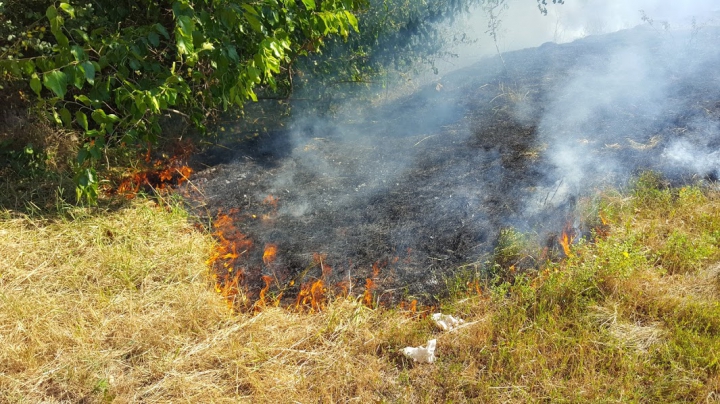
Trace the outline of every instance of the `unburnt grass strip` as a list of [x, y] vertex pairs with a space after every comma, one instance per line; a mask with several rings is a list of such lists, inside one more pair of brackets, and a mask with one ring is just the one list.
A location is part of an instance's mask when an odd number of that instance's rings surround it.
[[[197, 229], [178, 206], [161, 206], [138, 197], [122, 210], [75, 215], [75, 220], [33, 218], [4, 213], [0, 223], [0, 401], [6, 402], [412, 402], [629, 402], [705, 402], [719, 399], [720, 378], [720, 193], [701, 187], [668, 188], [655, 178], [644, 176], [630, 193], [607, 192], [594, 202], [592, 211], [604, 225], [593, 241], [569, 245], [566, 259], [546, 263], [537, 271], [521, 271], [478, 286], [478, 281], [456, 280], [456, 293], [442, 303], [443, 312], [465, 318], [466, 325], [450, 332], [439, 332], [429, 320], [400, 309], [366, 307], [361, 297], [330, 299], [321, 311], [310, 315], [267, 306], [256, 313], [231, 311], [216, 290], [207, 266], [215, 241]], [[400, 354], [403, 347], [425, 345], [428, 339], [438, 339], [437, 360], [433, 365], [414, 364]]]

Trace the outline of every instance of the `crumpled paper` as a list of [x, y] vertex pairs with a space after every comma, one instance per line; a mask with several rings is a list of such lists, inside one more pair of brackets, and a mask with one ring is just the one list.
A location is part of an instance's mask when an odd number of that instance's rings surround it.
[[436, 338], [428, 341], [427, 345], [424, 348], [423, 346], [417, 347], [407, 347], [402, 350], [403, 354], [407, 357], [412, 359], [416, 362], [423, 363], [433, 363], [435, 360], [435, 356], [434, 354], [436, 346]]
[[[402, 353], [407, 357], [412, 359], [416, 362], [423, 363], [433, 363], [435, 360], [436, 338], [428, 341], [427, 346], [413, 347], [407, 347], [402, 350]], [[437, 327], [444, 331], [450, 331], [465, 323], [464, 320], [440, 313], [434, 313], [431, 317]]]
[[437, 326], [444, 331], [450, 331], [464, 323], [465, 322], [461, 319], [456, 318], [450, 315], [445, 315], [441, 313], [434, 313], [431, 317]]

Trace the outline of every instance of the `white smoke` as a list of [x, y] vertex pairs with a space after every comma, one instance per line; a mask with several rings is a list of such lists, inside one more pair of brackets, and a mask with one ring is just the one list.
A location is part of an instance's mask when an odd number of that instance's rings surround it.
[[[662, 0], [567, 0], [561, 5], [549, 4], [547, 16], [541, 16], [535, 0], [506, 0], [508, 8], [500, 12], [499, 17], [501, 22], [498, 34], [498, 44], [501, 52], [505, 52], [539, 46], [546, 42], [565, 43], [591, 35], [605, 34], [652, 23], [652, 27], [659, 31], [695, 28], [720, 24], [720, 3], [714, 0], [668, 1]], [[460, 30], [472, 40], [477, 40], [472, 45], [462, 46], [455, 51], [461, 56], [444, 67], [448, 70], [468, 65], [477, 61], [482, 57], [491, 56], [496, 53], [495, 45], [488, 34], [488, 15], [482, 8], [476, 8], [471, 14], [453, 23]], [[643, 20], [643, 15], [649, 19]]]

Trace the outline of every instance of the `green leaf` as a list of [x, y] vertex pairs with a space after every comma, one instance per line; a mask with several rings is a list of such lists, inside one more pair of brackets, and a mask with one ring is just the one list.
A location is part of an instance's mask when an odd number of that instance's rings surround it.
[[82, 164], [87, 158], [89, 155], [87, 149], [82, 148], [84, 149], [80, 149], [78, 153], [77, 160], [78, 164]]
[[72, 122], [72, 116], [70, 112], [67, 108], [62, 108], [59, 113], [61, 119], [64, 125], [64, 126], [69, 128]]
[[22, 71], [20, 67], [20, 63], [16, 61], [13, 60], [9, 61], [6, 67], [13, 76], [18, 77], [22, 77]]
[[95, 76], [96, 72], [96, 69], [94, 64], [88, 61], [86, 61], [80, 64], [84, 70], [85, 78], [90, 85], [94, 85]]
[[46, 11], [46, 16], [51, 22], [56, 19], [58, 15], [57, 12], [57, 8], [53, 5], [52, 5], [48, 7]]
[[85, 53], [83, 48], [77, 45], [73, 45], [71, 48], [70, 52], [74, 57], [76, 61], [80, 61], [84, 59], [85, 57]]
[[228, 58], [230, 58], [233, 62], [238, 63], [240, 59], [235, 46], [231, 44], [229, 44], [225, 46], [225, 48]]
[[59, 114], [58, 113], [54, 108], [51, 112], [51, 116], [53, 121], [58, 125], [62, 125], [62, 121]]
[[40, 96], [42, 88], [42, 86], [39, 78], [37, 74], [33, 74], [31, 79], [30, 82], [30, 86], [33, 91], [39, 96]]
[[43, 84], [60, 98], [64, 98], [67, 91], [68, 81], [66, 74], [60, 71], [55, 70], [44, 74], [43, 77]]
[[137, 109], [140, 113], [144, 114], [147, 108], [147, 106], [145, 102], [144, 101], [144, 97], [138, 95], [134, 97], [134, 102]]
[[72, 33], [82, 38], [85, 43], [90, 42], [90, 39], [87, 33], [84, 31], [77, 29], [72, 29]]
[[145, 96], [145, 102], [147, 105], [152, 107], [153, 112], [157, 114], [160, 113], [160, 106], [159, 102], [156, 97], [149, 94]]
[[86, 131], [88, 130], [88, 119], [86, 114], [80, 111], [77, 111], [75, 115], [76, 120], [79, 125]]
[[89, 149], [90, 154], [95, 160], [99, 160], [101, 157], [101, 152], [98, 146], [96, 144]]
[[83, 86], [85, 81], [84, 69], [83, 69], [82, 65], [77, 65], [76, 64], [75, 69], [73, 76], [73, 83], [77, 89], [82, 89]]
[[160, 45], [160, 39], [158, 34], [154, 32], [150, 32], [147, 37], [148, 41], [152, 46], [157, 47]]
[[30, 75], [34, 73], [36, 68], [35, 63], [31, 60], [27, 60], [23, 65], [23, 70], [26, 75]]
[[315, 9], [316, 5], [314, 0], [302, 0], [306, 8], [311, 11]]
[[88, 96], [84, 95], [78, 95], [80, 96], [75, 96], [75, 99], [80, 102], [84, 104], [86, 106], [90, 106], [92, 102]]
[[69, 40], [67, 36], [58, 28], [59, 29], [53, 29], [52, 32], [59, 46], [63, 48], [68, 48], [69, 46]]
[[248, 14], [245, 16], [252, 29], [258, 33], [263, 33], [264, 29], [259, 20], [252, 15]]
[[259, 16], [258, 13], [251, 5], [247, 4], [242, 4], [241, 7], [246, 11], [251, 14], [255, 16]]
[[96, 109], [96, 110], [92, 112], [91, 116], [94, 121], [99, 124], [107, 123], [108, 121], [107, 116], [104, 110], [100, 109]]
[[66, 2], [64, 2], [59, 5], [60, 9], [67, 13], [70, 17], [75, 18], [75, 11], [73, 7], [69, 4]]
[[[84, 197], [88, 203], [93, 205], [97, 203], [98, 193], [98, 184], [96, 172], [94, 168], [86, 168], [75, 175], [77, 201], [81, 202]], [[78, 156], [78, 160], [80, 160], [80, 156]]]
[[356, 32], [359, 32], [358, 21], [355, 15], [349, 11], [345, 10], [345, 14], [347, 18], [348, 22], [351, 26]]
[[166, 40], [169, 40], [170, 38], [169, 34], [165, 27], [159, 23], [155, 25], [155, 30], [164, 37], [165, 37]]

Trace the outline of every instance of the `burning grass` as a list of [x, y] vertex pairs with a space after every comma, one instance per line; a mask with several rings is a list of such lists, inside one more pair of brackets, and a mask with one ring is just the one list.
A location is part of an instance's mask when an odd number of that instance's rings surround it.
[[[240, 237], [218, 239], [197, 230], [178, 207], [159, 207], [138, 197], [121, 211], [95, 214], [78, 209], [73, 221], [22, 217], [6, 212], [0, 222], [0, 402], [241, 402], [378, 402], [480, 402], [589, 401], [710, 402], [719, 398], [720, 376], [720, 192], [697, 187], [667, 188], [655, 176], [642, 176], [631, 193], [606, 192], [591, 206], [598, 228], [594, 242], [567, 243], [564, 259], [545, 262], [537, 271], [517, 263], [529, 254], [523, 237], [510, 231], [498, 254], [504, 274], [493, 278], [457, 275], [451, 296], [442, 302], [442, 312], [464, 318], [466, 325], [450, 332], [439, 332], [411, 299], [399, 308], [369, 308], [360, 286], [357, 297], [330, 293], [322, 275], [332, 270], [320, 253], [312, 259], [320, 275], [301, 286], [300, 311], [274, 307], [277, 297], [268, 292], [276, 280], [266, 275], [257, 303], [261, 310], [229, 311], [225, 297], [217, 293], [206, 261], [221, 248], [224, 261], [244, 252]], [[401, 355], [403, 347], [424, 345], [428, 339], [437, 339], [437, 361], [431, 365], [413, 364]], [[212, 231], [231, 235], [232, 221], [217, 220]], [[372, 283], [383, 270], [380, 262], [368, 282]], [[260, 255], [272, 250], [269, 245], [257, 247]]]

